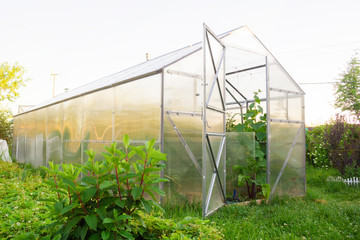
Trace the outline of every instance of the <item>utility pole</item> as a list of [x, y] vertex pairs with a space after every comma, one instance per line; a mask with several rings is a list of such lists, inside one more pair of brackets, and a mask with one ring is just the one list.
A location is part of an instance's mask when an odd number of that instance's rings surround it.
[[51, 75], [53, 78], [53, 98], [55, 95], [55, 77], [59, 74], [51, 73]]

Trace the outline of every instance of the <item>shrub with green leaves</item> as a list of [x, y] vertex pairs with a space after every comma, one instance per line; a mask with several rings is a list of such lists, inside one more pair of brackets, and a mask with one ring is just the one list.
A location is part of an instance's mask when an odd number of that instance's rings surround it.
[[[238, 182], [239, 186], [246, 184], [249, 199], [256, 199], [257, 187], [263, 185], [265, 194], [267, 192], [268, 184], [266, 184], [265, 176], [266, 162], [266, 135], [267, 137], [266, 128], [266, 113], [263, 112], [263, 109], [260, 105], [260, 99], [258, 96], [259, 91], [254, 93], [254, 102], [250, 104], [249, 108], [245, 114], [243, 114], [243, 123], [236, 125], [235, 129], [238, 132], [255, 132], [255, 157], [247, 157], [247, 166], [234, 165], [233, 169], [239, 172], [238, 178]], [[267, 197], [269, 196], [266, 194], [264, 195]]]
[[[156, 202], [155, 194], [164, 195], [164, 193], [157, 185], [161, 182], [168, 181], [157, 174], [165, 167], [162, 161], [166, 161], [166, 155], [154, 149], [155, 140], [151, 140], [143, 146], [130, 146], [129, 136], [125, 135], [123, 139], [124, 151], [117, 149], [115, 143], [105, 148], [108, 152], [103, 154], [105, 160], [99, 161], [94, 160], [95, 155], [94, 151], [87, 151], [89, 158], [87, 162], [82, 165], [65, 164], [59, 165], [50, 163], [50, 168], [44, 168], [51, 177], [46, 182], [57, 195], [57, 199], [47, 199], [51, 204], [50, 208], [53, 216], [56, 220], [52, 225], [61, 227], [54, 235], [54, 239], [129, 239], [142, 238], [142, 235], [146, 234], [147, 228], [139, 212], [143, 211], [149, 214], [154, 207], [161, 208]], [[133, 222], [139, 222], [139, 226], [134, 233]], [[149, 195], [152, 199], [145, 199], [144, 193]]]

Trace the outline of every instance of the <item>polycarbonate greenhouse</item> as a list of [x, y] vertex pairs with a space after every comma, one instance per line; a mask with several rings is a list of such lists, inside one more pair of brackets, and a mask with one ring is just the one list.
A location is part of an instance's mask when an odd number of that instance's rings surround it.
[[[226, 114], [245, 113], [253, 101], [253, 92], [260, 90], [261, 103], [267, 114], [267, 163], [266, 178], [271, 188], [271, 196], [285, 194], [293, 196], [305, 194], [305, 136], [304, 113], [304, 93], [301, 89], [254, 34], [245, 26], [217, 36], [204, 24], [203, 41], [150, 60], [120, 72], [116, 73], [54, 97], [14, 117], [14, 141], [12, 155], [20, 163], [30, 163], [35, 166], [46, 165], [51, 161], [58, 163], [83, 163], [88, 159], [85, 150], [92, 149], [97, 152], [96, 158], [100, 158], [104, 146], [109, 146], [114, 140], [120, 143], [124, 134], [128, 134], [134, 144], [141, 144], [153, 138], [157, 139], [157, 145], [167, 156], [166, 169], [161, 173], [171, 181], [161, 186], [167, 194], [163, 200], [174, 203], [185, 202], [202, 202], [204, 216], [209, 215], [224, 204], [226, 194], [232, 194], [233, 190], [229, 182], [233, 181], [232, 166], [236, 160], [241, 164], [249, 149], [242, 146], [254, 142], [254, 133], [226, 133]], [[241, 122], [241, 115], [238, 114], [236, 121]]]

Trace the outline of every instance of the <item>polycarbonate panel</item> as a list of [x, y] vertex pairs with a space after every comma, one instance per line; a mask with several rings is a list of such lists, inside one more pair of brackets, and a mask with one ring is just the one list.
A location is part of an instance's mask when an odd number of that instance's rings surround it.
[[194, 203], [202, 201], [202, 173], [195, 166], [184, 146], [181, 140], [185, 141], [200, 167], [202, 166], [201, 160], [202, 156], [202, 122], [200, 118], [201, 117], [193, 116], [170, 115], [171, 119], [182, 136], [183, 140], [178, 136], [167, 116], [165, 116], [164, 123], [164, 151], [167, 155], [166, 167], [164, 171], [164, 176], [170, 180], [168, 183], [164, 183], [164, 191], [167, 193], [164, 199], [165, 203], [174, 204]]
[[[286, 159], [289, 155], [289, 159], [275, 189], [274, 194], [282, 195], [287, 194], [285, 195], [293, 196], [305, 194], [305, 155], [304, 129], [301, 124], [277, 123], [272, 122], [270, 128], [271, 150], [270, 177], [269, 182], [272, 189], [273, 189]], [[290, 147], [295, 141], [295, 147]]]
[[224, 127], [224, 123], [223, 118], [224, 114], [219, 112], [208, 109], [206, 113], [207, 113], [207, 118], [206, 116], [207, 122], [207, 131], [209, 132], [213, 132], [222, 133], [225, 131]]
[[[202, 66], [198, 64], [202, 59], [202, 52], [199, 51], [164, 69], [164, 151], [167, 155], [166, 167], [164, 171], [164, 176], [169, 178], [170, 182], [164, 184], [164, 190], [166, 194], [163, 201], [170, 204], [178, 204], [202, 202], [202, 174], [201, 170], [202, 164], [202, 121], [200, 116], [203, 90], [201, 82], [203, 71]], [[193, 161], [190, 155], [186, 150], [183, 142], [185, 142], [193, 155]], [[194, 165], [194, 158], [200, 170]], [[179, 137], [176, 130], [180, 133], [182, 138]]]
[[243, 194], [247, 194], [247, 189], [244, 187], [238, 187], [238, 172], [232, 168], [237, 165], [244, 167], [247, 165], [247, 158], [255, 158], [255, 136], [254, 132], [227, 132], [226, 135], [226, 190], [227, 196], [232, 198]]
[[[110, 141], [113, 139], [112, 134], [113, 119], [114, 99], [114, 92], [113, 88], [112, 88], [88, 94], [84, 96], [84, 115], [83, 138], [85, 140], [91, 140], [102, 141], [106, 140]], [[77, 115], [72, 117], [79, 123], [79, 115]], [[82, 102], [79, 100], [80, 104]]]
[[18, 144], [19, 133], [20, 123], [20, 117], [14, 117], [13, 124], [13, 139], [11, 155], [12, 153], [12, 159], [17, 159], [17, 151], [19, 147]]
[[303, 95], [299, 95], [289, 94], [288, 105], [289, 106], [288, 111], [288, 116], [289, 120], [301, 121], [304, 119], [303, 114], [303, 105], [302, 107], [303, 101]]
[[234, 46], [238, 48], [251, 51], [256, 52], [260, 54], [266, 55], [267, 50], [266, 49], [251, 31], [247, 26], [245, 26], [232, 31], [228, 34], [224, 34], [225, 36], [220, 38], [225, 45], [232, 46]]
[[36, 116], [34, 112], [31, 112], [25, 115], [26, 123], [26, 139], [25, 158], [25, 162], [34, 165], [35, 160], [36, 144], [35, 138], [36, 134]]
[[35, 156], [35, 160], [34, 164], [36, 167], [41, 166], [45, 166], [46, 164], [46, 138], [47, 118], [47, 114], [46, 109], [40, 109], [34, 112], [34, 113], [36, 117], [36, 132], [35, 141], [36, 145]]
[[150, 140], [154, 138], [158, 140], [160, 136], [161, 97], [161, 75], [158, 74], [123, 84], [115, 87], [115, 140], [122, 141], [124, 134], [129, 134], [130, 139], [140, 141]]
[[55, 104], [44, 109], [47, 111], [47, 131], [46, 154], [46, 161], [47, 165], [49, 161], [53, 162], [57, 164], [61, 163], [61, 154], [62, 156], [61, 149], [61, 104]]
[[61, 107], [62, 106], [59, 104], [54, 105], [50, 106], [44, 109], [47, 111], [47, 140], [50, 141], [60, 141], [61, 139]]
[[17, 117], [19, 120], [18, 136], [17, 155], [17, 161], [20, 163], [25, 163], [25, 149], [26, 143], [25, 145], [26, 133], [26, 118], [22, 115]]
[[[211, 136], [213, 137], [209, 137], [212, 151], [212, 155], [208, 144], [207, 147], [207, 156], [208, 162], [206, 162], [206, 176], [205, 174], [206, 184], [205, 193], [207, 198], [211, 192], [211, 196], [207, 210], [207, 213], [210, 213], [216, 209], [224, 203], [221, 187], [225, 188], [223, 178], [224, 180], [224, 167], [223, 169], [224, 162], [224, 158], [225, 148], [221, 153], [220, 160], [217, 167], [218, 169], [216, 174], [215, 165], [218, 158], [219, 151], [221, 144], [222, 137], [215, 137]], [[217, 176], [217, 172], [221, 180], [221, 186], [220, 186], [219, 178]], [[213, 159], [214, 156], [214, 161]]]
[[82, 145], [81, 141], [64, 141], [62, 145], [63, 150], [62, 151], [63, 155], [62, 162], [65, 163], [80, 164], [82, 163], [81, 158], [81, 150], [82, 152], [81, 143]]
[[[81, 136], [83, 117], [83, 113], [84, 97], [78, 97], [80, 98], [72, 99], [62, 103], [63, 115], [62, 117], [63, 121], [62, 126], [63, 124], [62, 131], [62, 137], [64, 141], [69, 140], [81, 140]], [[103, 101], [102, 97], [99, 102]]]
[[302, 90], [298, 87], [287, 73], [281, 66], [277, 61], [277, 60], [270, 55], [269, 55], [267, 59], [268, 68], [270, 84], [270, 91], [279, 90], [291, 91], [296, 92], [302, 94]]

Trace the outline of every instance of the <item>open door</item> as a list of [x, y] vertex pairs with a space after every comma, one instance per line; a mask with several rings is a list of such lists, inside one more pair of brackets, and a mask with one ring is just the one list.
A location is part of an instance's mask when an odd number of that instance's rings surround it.
[[225, 46], [217, 36], [204, 24], [203, 49], [204, 72], [203, 81], [203, 101], [202, 105], [203, 117], [203, 143], [202, 164], [203, 186], [203, 216], [206, 217], [220, 207], [225, 204], [225, 115]]

